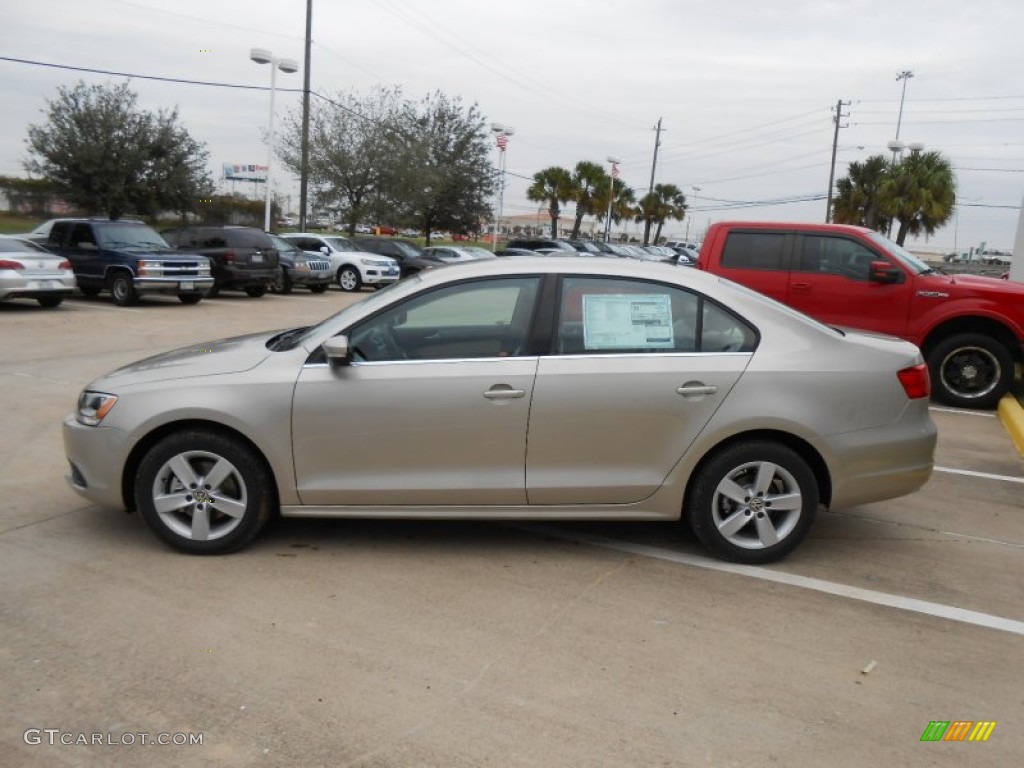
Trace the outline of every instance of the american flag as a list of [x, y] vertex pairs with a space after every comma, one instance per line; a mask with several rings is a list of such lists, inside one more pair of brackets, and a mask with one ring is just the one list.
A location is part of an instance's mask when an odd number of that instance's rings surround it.
[[497, 136], [497, 146], [503, 153], [506, 149], [508, 142], [508, 138], [507, 134], [503, 133], [499, 133]]
[[612, 163], [611, 174], [611, 178], [614, 180], [619, 178], [619, 171], [617, 163]]

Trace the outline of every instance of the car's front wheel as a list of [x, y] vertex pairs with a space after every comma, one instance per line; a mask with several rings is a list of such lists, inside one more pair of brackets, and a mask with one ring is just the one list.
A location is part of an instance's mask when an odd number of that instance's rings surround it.
[[953, 336], [938, 343], [928, 355], [928, 364], [935, 398], [947, 404], [965, 408], [994, 408], [1012, 385], [1014, 373], [1014, 363], [1009, 351], [995, 339], [983, 334], [966, 333]]
[[148, 451], [139, 466], [135, 491], [136, 505], [148, 527], [160, 538], [174, 548], [189, 554], [221, 554], [239, 549], [255, 538], [269, 519], [275, 495], [266, 465], [252, 449], [238, 439], [206, 430], [184, 430], [165, 437]]
[[271, 290], [275, 293], [285, 295], [290, 294], [293, 289], [293, 282], [287, 270], [282, 269], [279, 273], [271, 287]]
[[747, 564], [767, 563], [780, 558], [792, 551], [806, 535], [812, 525], [819, 502], [818, 483], [807, 462], [793, 450], [776, 442], [761, 440], [751, 440], [731, 444], [713, 455], [699, 468], [690, 489], [684, 513], [698, 539], [711, 551], [729, 560]]
[[139, 297], [131, 273], [118, 271], [109, 278], [109, 288], [115, 305], [123, 307], [133, 306], [138, 303]]
[[353, 266], [347, 265], [339, 269], [337, 276], [337, 282], [342, 291], [349, 292], [359, 291], [362, 286], [362, 281], [358, 269]]

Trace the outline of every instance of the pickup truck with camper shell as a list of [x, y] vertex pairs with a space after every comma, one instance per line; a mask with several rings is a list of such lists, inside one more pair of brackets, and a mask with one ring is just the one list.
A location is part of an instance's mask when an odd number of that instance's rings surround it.
[[851, 225], [760, 222], [719, 222], [710, 226], [700, 252], [698, 267], [760, 292], [829, 325], [869, 331], [905, 339], [919, 346], [928, 365], [935, 398], [949, 405], [968, 408], [991, 408], [1010, 390], [1024, 343], [1024, 285], [988, 277], [945, 274], [871, 229]]

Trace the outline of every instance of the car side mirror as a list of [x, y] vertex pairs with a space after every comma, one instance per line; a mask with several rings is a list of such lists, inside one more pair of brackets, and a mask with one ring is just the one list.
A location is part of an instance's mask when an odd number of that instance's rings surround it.
[[342, 366], [350, 364], [351, 360], [351, 355], [348, 336], [343, 335], [339, 335], [330, 338], [323, 342], [321, 346], [329, 362], [336, 365]]
[[888, 261], [880, 260], [871, 262], [870, 266], [869, 275], [870, 281], [885, 284], [890, 284], [900, 282], [902, 278], [902, 273], [899, 269], [892, 266]]
[[325, 255], [330, 255], [330, 248], [327, 246], [322, 246], [319, 248], [319, 252]]

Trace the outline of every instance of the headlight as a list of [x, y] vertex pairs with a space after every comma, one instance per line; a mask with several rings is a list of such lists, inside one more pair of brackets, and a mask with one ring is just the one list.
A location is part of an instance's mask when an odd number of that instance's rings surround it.
[[164, 265], [161, 261], [149, 260], [139, 260], [138, 265], [138, 273], [140, 277], [162, 277], [164, 273]]
[[76, 416], [77, 421], [83, 425], [92, 426], [99, 425], [118, 400], [116, 395], [86, 390], [82, 392], [79, 398]]
[[360, 263], [366, 266], [376, 266], [380, 263], [376, 260], [368, 258], [361, 258]]

